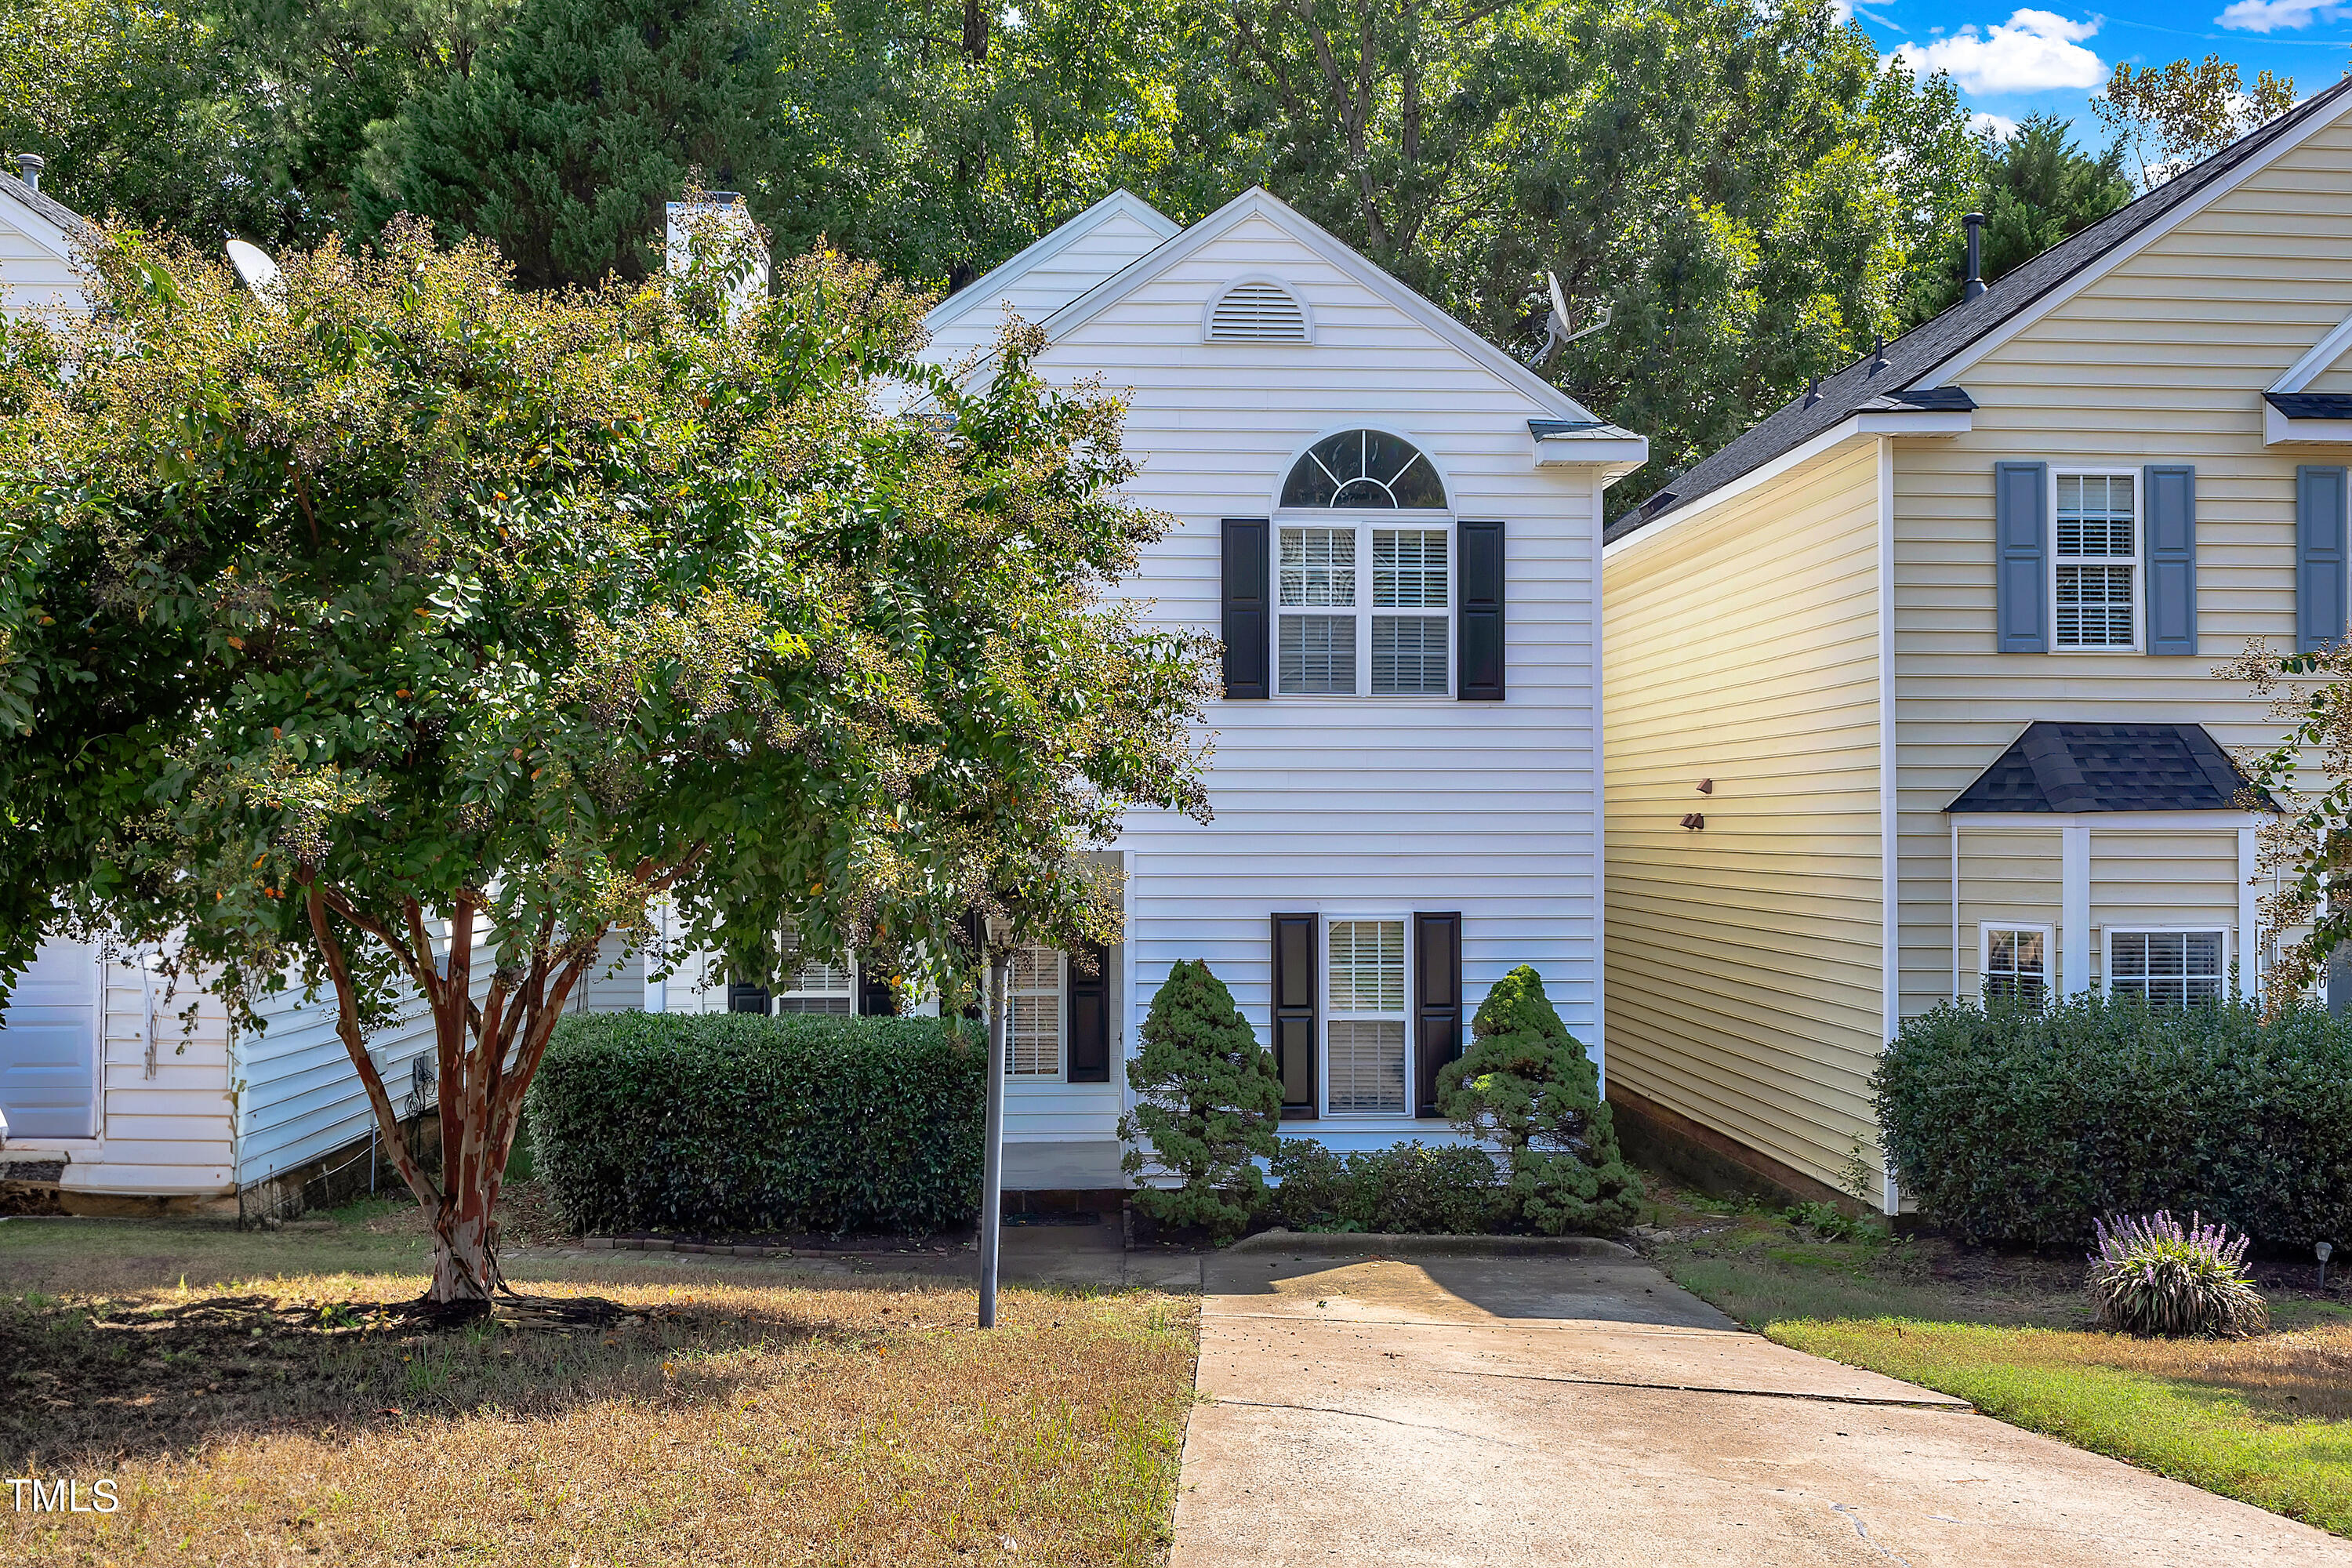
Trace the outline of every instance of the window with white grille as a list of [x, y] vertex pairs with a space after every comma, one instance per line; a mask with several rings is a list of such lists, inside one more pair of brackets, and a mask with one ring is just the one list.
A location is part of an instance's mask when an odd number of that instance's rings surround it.
[[2050, 957], [2053, 933], [2048, 926], [1999, 926], [1988, 924], [1980, 928], [1980, 977], [1982, 996], [1986, 1001], [2011, 1000], [2039, 1007], [2051, 994]]
[[2059, 472], [2054, 475], [2053, 605], [2055, 648], [2131, 650], [2138, 644], [2139, 536], [2137, 472]]
[[1403, 529], [1363, 526], [1285, 526], [1279, 530], [1277, 567], [1276, 692], [1286, 695], [1446, 696], [1451, 689], [1452, 609], [1451, 533], [1445, 527]]
[[2107, 935], [2107, 987], [2111, 994], [2136, 994], [2146, 997], [2151, 1005], [2184, 1005], [2220, 999], [2224, 981], [2226, 934], [2223, 931], [2144, 931], [2111, 930]]
[[1402, 1114], [1406, 1109], [1406, 995], [1405, 923], [1402, 919], [1331, 920], [1327, 926], [1328, 1019], [1326, 1024], [1327, 1104], [1330, 1114]]
[[1015, 950], [1009, 966], [1009, 1002], [1006, 1035], [1006, 1071], [1012, 1078], [1058, 1079], [1063, 1072], [1065, 1020], [1065, 955], [1053, 949], [1032, 946]]
[[1235, 285], [1217, 299], [1210, 312], [1206, 335], [1215, 341], [1304, 342], [1310, 340], [1307, 313], [1297, 299], [1279, 285], [1269, 281], [1245, 281]]
[[787, 975], [785, 987], [777, 994], [775, 1010], [780, 1013], [821, 1014], [846, 1016], [854, 1013], [854, 972], [847, 963], [812, 960], [801, 963]]

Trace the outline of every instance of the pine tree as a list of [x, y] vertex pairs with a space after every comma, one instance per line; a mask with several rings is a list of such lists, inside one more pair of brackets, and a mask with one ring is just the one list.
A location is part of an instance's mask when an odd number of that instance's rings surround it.
[[1559, 1017], [1535, 969], [1521, 964], [1495, 985], [1473, 1019], [1473, 1043], [1463, 1058], [1441, 1069], [1438, 1087], [1441, 1110], [1458, 1128], [1497, 1144], [1510, 1159], [1512, 1196], [1527, 1224], [1546, 1234], [1622, 1227], [1636, 1216], [1640, 1183], [1622, 1161], [1609, 1106], [1600, 1098], [1598, 1070]]
[[[1265, 1191], [1255, 1157], [1274, 1155], [1281, 1105], [1279, 1079], [1273, 1058], [1204, 961], [1178, 961], [1155, 995], [1141, 1034], [1142, 1050], [1128, 1069], [1137, 1103], [1119, 1129], [1129, 1143], [1149, 1140], [1151, 1160], [1184, 1179], [1179, 1189], [1140, 1188], [1134, 1196], [1137, 1208], [1163, 1224], [1203, 1226], [1221, 1239], [1240, 1234]], [[1130, 1176], [1142, 1172], [1148, 1156], [1139, 1145], [1124, 1155], [1123, 1168]]]
[[692, 184], [742, 191], [756, 218], [774, 210], [783, 198], [777, 174], [789, 164], [780, 133], [774, 48], [731, 0], [525, 0], [510, 26], [473, 72], [414, 97], [390, 124], [373, 133], [354, 208], [370, 227], [404, 210], [433, 220], [445, 241], [475, 235], [494, 240], [526, 288], [644, 277], [658, 269], [667, 204]]

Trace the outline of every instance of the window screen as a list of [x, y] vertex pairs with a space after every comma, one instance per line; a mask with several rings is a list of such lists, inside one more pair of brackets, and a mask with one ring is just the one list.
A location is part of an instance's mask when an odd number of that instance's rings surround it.
[[1053, 949], [1024, 946], [1013, 954], [1010, 964], [1006, 1045], [1009, 1077], [1051, 1079], [1061, 1076], [1065, 1016], [1063, 954]]
[[2116, 931], [2109, 933], [2107, 980], [2110, 993], [2141, 994], [2153, 1005], [2181, 1005], [2220, 999], [2223, 983], [2225, 933], [2219, 931]]
[[1406, 1109], [1406, 984], [1405, 923], [1402, 920], [1336, 920], [1328, 923], [1327, 942], [1330, 1021], [1326, 1025], [1328, 1104], [1332, 1114], [1402, 1114]]
[[2063, 648], [2130, 648], [2136, 645], [2138, 562], [2135, 479], [2131, 475], [2060, 474], [2056, 478], [2053, 618], [2057, 647]]
[[2048, 934], [2041, 929], [1987, 927], [1984, 935], [1982, 993], [1986, 1001], [2007, 1000], [2039, 1006], [2049, 995]]

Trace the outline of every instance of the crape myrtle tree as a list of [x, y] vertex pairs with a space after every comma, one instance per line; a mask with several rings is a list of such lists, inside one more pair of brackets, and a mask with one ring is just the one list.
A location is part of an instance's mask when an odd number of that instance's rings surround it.
[[1122, 503], [1121, 406], [1097, 391], [1053, 392], [1032, 371], [1034, 334], [1009, 334], [990, 374], [966, 390], [909, 363], [923, 300], [823, 252], [782, 268], [773, 297], [730, 319], [722, 266], [578, 292], [522, 293], [488, 247], [436, 249], [422, 224], [396, 221], [371, 250], [327, 246], [290, 259], [274, 298], [255, 297], [192, 251], [111, 231], [93, 249], [103, 308], [62, 342], [16, 332], [0, 364], [0, 971], [18, 973], [45, 931], [66, 930], [158, 944], [254, 1027], [253, 1003], [284, 983], [332, 1000], [341, 1038], [387, 1133], [394, 1112], [367, 1044], [372, 1027], [421, 999], [434, 1024], [444, 1158], [437, 1178], [385, 1139], [436, 1234], [432, 1301], [482, 1301], [499, 1283], [493, 1209], [528, 1080], [608, 933], [649, 945], [648, 905], [670, 899], [678, 943], [721, 951], [745, 978], [772, 976], [781, 936], [967, 997], [975, 958], [955, 936], [978, 914], [1031, 942], [1116, 941], [1116, 898], [1085, 858], [1136, 804], [1206, 815], [1194, 723], [1207, 689], [1204, 648], [1104, 592], [1164, 521]]

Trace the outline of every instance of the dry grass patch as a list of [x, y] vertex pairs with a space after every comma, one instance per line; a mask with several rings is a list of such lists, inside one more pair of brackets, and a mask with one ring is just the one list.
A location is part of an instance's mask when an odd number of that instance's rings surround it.
[[155, 1290], [104, 1300], [0, 1297], [0, 1360], [10, 1384], [0, 1407], [0, 1457], [12, 1475], [117, 1479], [123, 1504], [112, 1516], [0, 1513], [0, 1564], [495, 1562], [504, 1563], [1154, 1563], [1164, 1555], [1196, 1342], [1194, 1304], [1164, 1295], [1006, 1291], [1002, 1329], [980, 1335], [971, 1290], [880, 1279], [856, 1287], [596, 1284], [634, 1318], [606, 1330], [553, 1333], [496, 1323], [425, 1334], [370, 1316], [372, 1307], [414, 1295], [421, 1279], [340, 1276], [272, 1281], [267, 1289]]

